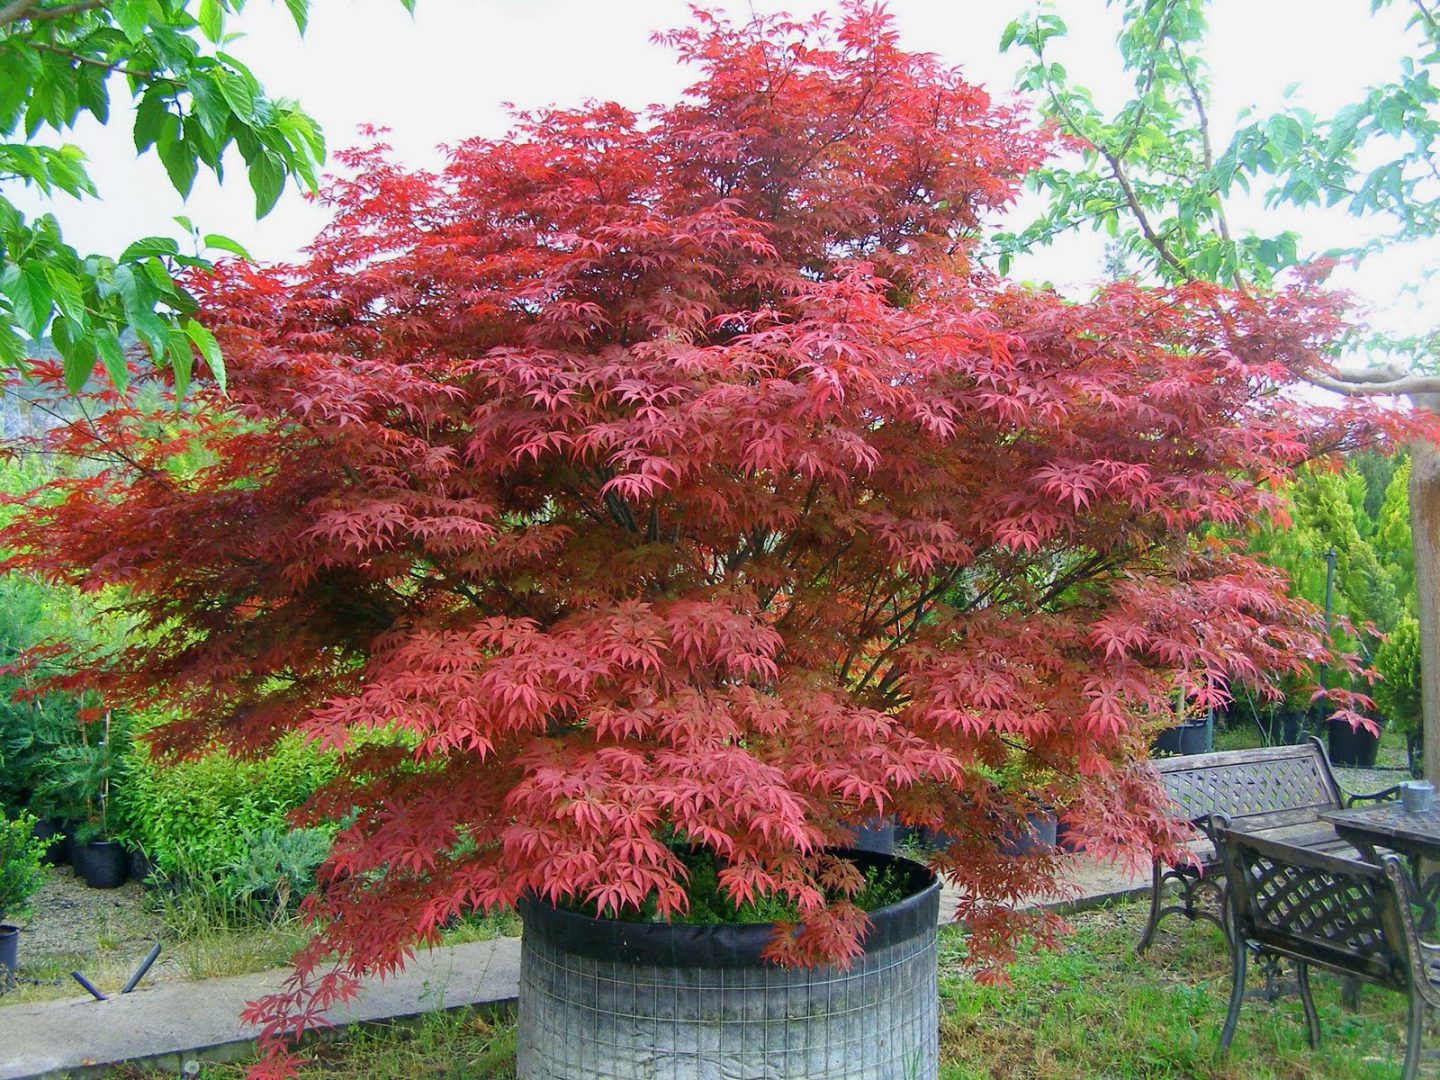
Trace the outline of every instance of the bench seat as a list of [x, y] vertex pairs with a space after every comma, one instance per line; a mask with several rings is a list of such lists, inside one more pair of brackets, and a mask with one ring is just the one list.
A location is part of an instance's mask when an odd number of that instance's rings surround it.
[[[1197, 836], [1190, 848], [1198, 864], [1167, 864], [1156, 858], [1152, 869], [1151, 912], [1136, 951], [1143, 951], [1150, 945], [1161, 920], [1172, 912], [1213, 922], [1228, 933], [1223, 914], [1225, 892], [1224, 873], [1209, 826], [1212, 815], [1224, 815], [1236, 830], [1288, 845], [1349, 858], [1360, 855], [1318, 814], [1362, 802], [1396, 797], [1398, 786], [1368, 795], [1348, 795], [1337, 784], [1320, 740], [1311, 738], [1300, 744], [1167, 758], [1152, 763], [1178, 817], [1191, 823]], [[1165, 905], [1164, 890], [1171, 881], [1180, 886], [1180, 903]], [[1207, 910], [1203, 900], [1209, 892], [1219, 904], [1216, 911]]]

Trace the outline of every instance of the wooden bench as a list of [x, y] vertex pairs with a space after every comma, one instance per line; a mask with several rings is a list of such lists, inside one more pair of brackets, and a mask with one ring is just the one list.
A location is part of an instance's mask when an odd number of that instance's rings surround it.
[[[1318, 819], [1319, 812], [1397, 796], [1398, 785], [1370, 795], [1349, 795], [1339, 788], [1319, 739], [1311, 738], [1300, 744], [1161, 759], [1153, 764], [1178, 816], [1190, 821], [1198, 836], [1191, 848], [1196, 862], [1165, 865], [1158, 857], [1153, 863], [1150, 915], [1136, 951], [1141, 953], [1150, 945], [1160, 921], [1168, 914], [1182, 913], [1192, 920], [1207, 919], [1229, 934], [1222, 916], [1225, 908], [1224, 872], [1210, 830], [1210, 815], [1223, 814], [1246, 833], [1321, 852], [1354, 855], [1356, 850], [1338, 836], [1332, 825]], [[1164, 905], [1164, 889], [1171, 880], [1180, 886], [1180, 903]], [[1205, 893], [1212, 891], [1218, 903], [1216, 914], [1204, 909]]]
[[1294, 962], [1312, 1048], [1319, 1045], [1320, 1029], [1307, 977], [1311, 966], [1407, 994], [1410, 1007], [1404, 1080], [1415, 1078], [1421, 1055], [1421, 1037], [1427, 1008], [1440, 1007], [1440, 948], [1421, 941], [1410, 904], [1415, 887], [1398, 856], [1382, 854], [1378, 865], [1283, 843], [1232, 829], [1223, 814], [1212, 821], [1212, 832], [1230, 889], [1232, 990], [1219, 1048], [1223, 1054], [1231, 1044], [1245, 995], [1247, 959], [1252, 952], [1263, 962], [1277, 962], [1285, 957]]

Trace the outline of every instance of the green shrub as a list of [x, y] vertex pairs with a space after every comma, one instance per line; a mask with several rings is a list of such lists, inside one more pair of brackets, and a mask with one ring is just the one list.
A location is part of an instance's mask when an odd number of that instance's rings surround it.
[[200, 877], [222, 881], [232, 867], [243, 864], [256, 838], [268, 833], [283, 835], [290, 830], [288, 815], [335, 773], [334, 757], [305, 746], [298, 738], [288, 737], [265, 759], [241, 759], [219, 752], [191, 761], [163, 766], [151, 759], [143, 739], [137, 741], [128, 758], [125, 783], [114, 792], [114, 812], [121, 837], [146, 852], [162, 876], [169, 878]]
[[[92, 831], [101, 831], [100, 788], [74, 785], [79, 769], [90, 769], [90, 779], [98, 779], [94, 752], [99, 740], [99, 722], [83, 723], [81, 705], [99, 707], [98, 700], [83, 701], [75, 695], [55, 692], [34, 696], [27, 692], [54, 669], [42, 661], [27, 673], [0, 676], [0, 810], [12, 814], [25, 809], [41, 815], [92, 821]], [[20, 573], [0, 574], [0, 663], [10, 663], [30, 648], [56, 641], [78, 652], [104, 654], [132, 638], [132, 621], [117, 611], [118, 588], [85, 593], [70, 586], [52, 584]], [[78, 463], [18, 455], [0, 459], [0, 495], [24, 495], [62, 469], [75, 469]], [[10, 521], [17, 506], [0, 501], [0, 525]]]
[[19, 916], [25, 913], [31, 899], [44, 883], [45, 875], [41, 863], [47, 844], [33, 835], [35, 819], [26, 813], [12, 819], [0, 821], [0, 919]]
[[[46, 816], [49, 810], [31, 805], [37, 791], [42, 786], [52, 753], [58, 748], [78, 743], [80, 735], [80, 701], [72, 695], [53, 693], [33, 697], [26, 692], [35, 684], [36, 674], [0, 676], [0, 809], [11, 815], [27, 808]], [[59, 610], [73, 599], [67, 590], [51, 587], [18, 574], [0, 575], [0, 662], [9, 663], [27, 649], [63, 631], [69, 623], [69, 615]]]
[[266, 830], [248, 838], [248, 847], [241, 858], [227, 867], [227, 886], [239, 900], [260, 910], [278, 915], [290, 910], [314, 888], [316, 872], [328, 853], [334, 830], [319, 828], [302, 828], [288, 831]]
[[1372, 693], [1381, 713], [1395, 731], [1408, 735], [1419, 732], [1422, 710], [1420, 640], [1418, 622], [1413, 618], [1405, 617], [1376, 651], [1373, 665], [1383, 679], [1376, 683]]

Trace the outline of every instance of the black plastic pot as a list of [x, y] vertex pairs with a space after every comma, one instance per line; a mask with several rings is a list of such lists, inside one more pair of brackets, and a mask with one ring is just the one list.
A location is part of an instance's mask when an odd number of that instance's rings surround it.
[[42, 857], [44, 863], [51, 866], [59, 866], [66, 861], [68, 836], [63, 822], [52, 818], [42, 818], [37, 820], [32, 830], [33, 837], [48, 842]]
[[155, 868], [153, 863], [143, 851], [137, 848], [132, 848], [127, 853], [127, 866], [129, 878], [140, 883], [146, 883], [153, 873]]
[[897, 828], [893, 819], [871, 818], [858, 825], [848, 827], [853, 837], [851, 846], [859, 850], [889, 855], [894, 853]]
[[1080, 835], [1069, 822], [1062, 818], [1057, 824], [1056, 829], [1055, 843], [1061, 850], [1071, 853], [1076, 853], [1083, 850]]
[[11, 925], [5, 924], [0, 926], [0, 966], [5, 969], [3, 979], [7, 985], [13, 984], [15, 975], [18, 970], [18, 948], [20, 931], [18, 927]]
[[518, 905], [524, 922], [518, 1010], [517, 1076], [522, 1080], [597, 1080], [649, 1076], [696, 1080], [718, 1076], [721, 1063], [727, 1076], [781, 1076], [819, 1080], [865, 1077], [910, 1077], [934, 1080], [938, 1069], [936, 942], [940, 884], [931, 870], [907, 860], [852, 849], [842, 852], [861, 866], [895, 867], [904, 873], [911, 893], [896, 903], [870, 912], [861, 955], [846, 966], [780, 966], [764, 959], [777, 931], [775, 924], [689, 925], [595, 919], [533, 900]]
[[1262, 735], [1268, 745], [1294, 745], [1300, 741], [1304, 715], [1300, 710], [1289, 709], [1280, 709], [1261, 717], [1260, 724]]
[[1189, 722], [1164, 730], [1158, 734], [1152, 745], [1152, 752], [1185, 755], [1201, 754], [1209, 751], [1211, 742], [1211, 728], [1206, 720]]
[[1362, 727], [1353, 727], [1347, 720], [1331, 718], [1327, 721], [1328, 751], [1331, 763], [1336, 766], [1369, 768], [1374, 766], [1379, 744], [1379, 734]]
[[1054, 849], [1057, 843], [1058, 818], [1052, 811], [1036, 811], [1026, 815], [1025, 831], [1008, 831], [1002, 835], [997, 846], [997, 853], [1007, 856], [1027, 856], [1048, 853]]
[[117, 841], [93, 841], [80, 845], [76, 845], [77, 853], [74, 863], [77, 873], [83, 877], [89, 887], [100, 889], [116, 888], [124, 884], [127, 879], [128, 858], [124, 848]]

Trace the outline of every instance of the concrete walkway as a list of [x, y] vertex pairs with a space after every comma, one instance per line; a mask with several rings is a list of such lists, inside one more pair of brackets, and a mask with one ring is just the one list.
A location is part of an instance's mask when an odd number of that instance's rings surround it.
[[[288, 974], [289, 969], [195, 982], [169, 982], [101, 1002], [87, 996], [72, 1000], [0, 1007], [0, 1080], [40, 1077], [80, 1077], [102, 1075], [107, 1068], [122, 1062], [144, 1063], [178, 1073], [187, 1061], [202, 1058], [211, 1061], [234, 1060], [253, 1051], [257, 1031], [238, 1020], [246, 1002], [278, 989]], [[418, 955], [399, 976], [369, 983], [354, 1002], [329, 1014], [335, 1026], [381, 1020], [402, 1019], [433, 1011], [482, 1004], [508, 1005], [516, 1000], [519, 976], [520, 942], [515, 937], [439, 949]]]
[[[69, 1000], [0, 1007], [0, 1079], [99, 1076], [118, 1063], [135, 1062], [178, 1073], [190, 1060], [232, 1061], [253, 1052], [257, 1031], [238, 1020], [245, 1003], [278, 989], [290, 972], [281, 970], [194, 982], [167, 982], [100, 1003], [87, 996]], [[426, 1012], [467, 1006], [512, 1004], [518, 995], [520, 939], [506, 938], [439, 949], [419, 955], [400, 975], [367, 984], [356, 1001], [329, 1014], [333, 1026], [412, 1017]], [[1105, 865], [1079, 861], [1071, 878], [1073, 888], [1066, 895], [1037, 899], [1037, 905], [1073, 911], [1143, 893], [1150, 881]], [[941, 921], [953, 919], [956, 894], [949, 889], [942, 893]]]
[[[1081, 911], [1111, 903], [1148, 895], [1152, 878], [1148, 869], [1139, 873], [1128, 871], [1122, 867], [1077, 857], [1072, 871], [1067, 877], [1069, 888], [1055, 895], [1039, 896], [1021, 907], [1050, 909], [1062, 913]], [[953, 920], [959, 895], [958, 891], [947, 885], [942, 889], [940, 912], [942, 924]]]

